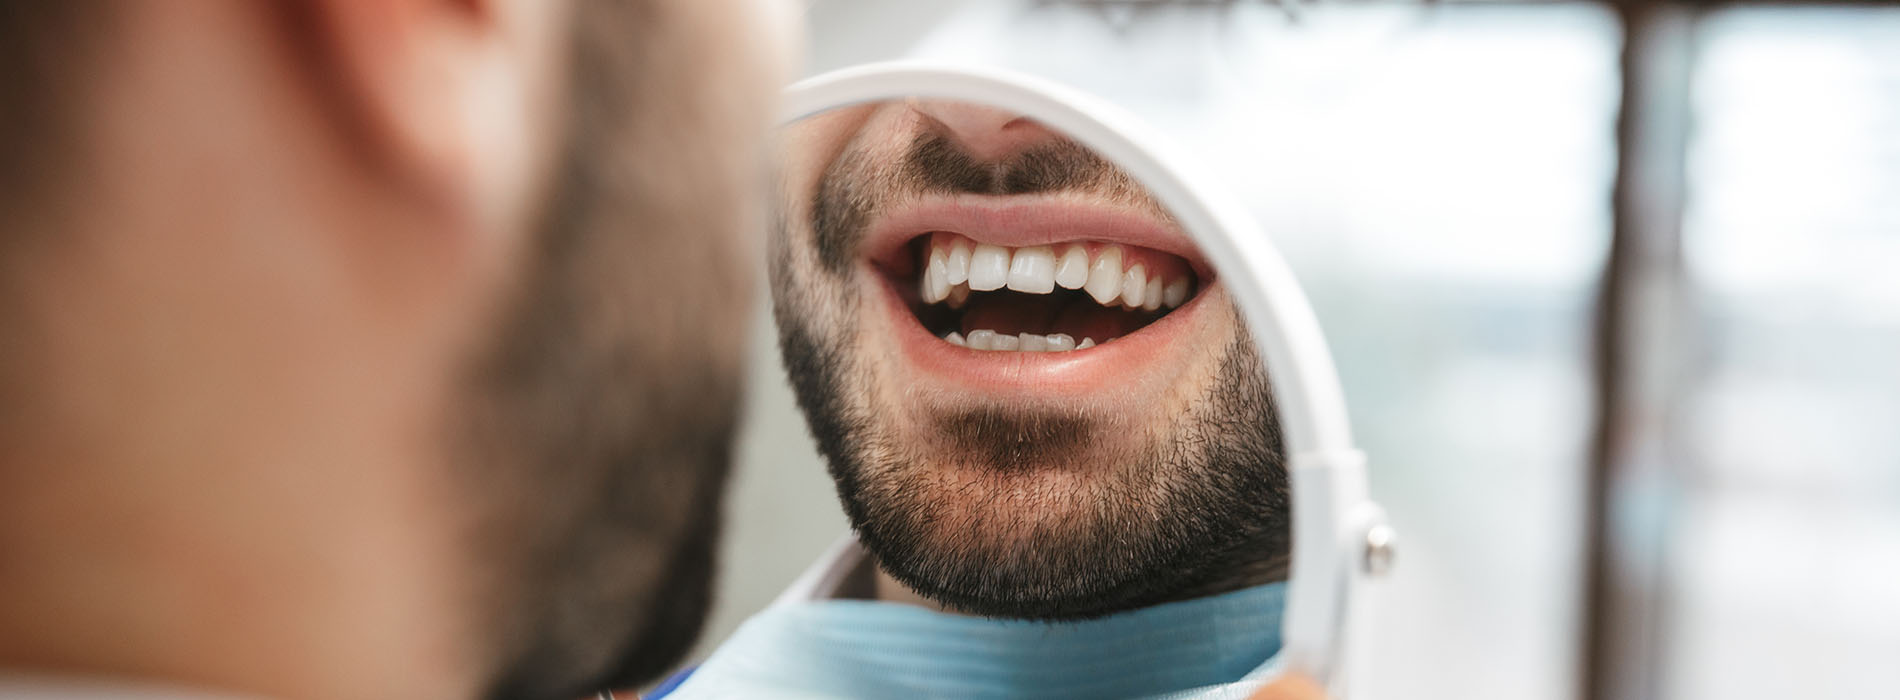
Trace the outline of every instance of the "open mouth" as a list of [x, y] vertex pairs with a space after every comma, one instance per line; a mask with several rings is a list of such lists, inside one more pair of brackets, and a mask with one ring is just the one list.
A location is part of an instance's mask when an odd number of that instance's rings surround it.
[[878, 316], [906, 373], [902, 383], [916, 397], [1005, 397], [1012, 401], [1087, 401], [1094, 406], [1147, 401], [1190, 368], [1202, 344], [1225, 342], [1221, 315], [1208, 312], [1208, 298], [1220, 299], [1219, 281], [1190, 238], [1171, 222], [1147, 210], [1077, 197], [962, 195], [952, 198], [928, 199], [893, 208], [875, 222], [862, 245], [866, 267], [879, 289]]
[[914, 316], [931, 334], [949, 344], [989, 352], [1062, 352], [1086, 350], [1138, 332], [1192, 300], [1201, 287], [1192, 266], [1183, 258], [1154, 249], [1111, 242], [1083, 240], [1019, 247], [980, 242], [958, 233], [935, 231], [916, 236], [904, 248], [909, 274], [899, 274], [900, 289], [915, 290], [915, 296], [904, 294]]

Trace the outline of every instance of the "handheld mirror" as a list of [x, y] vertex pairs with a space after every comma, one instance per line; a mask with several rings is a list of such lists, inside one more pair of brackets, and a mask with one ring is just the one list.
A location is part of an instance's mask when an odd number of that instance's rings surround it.
[[[995, 71], [881, 63], [826, 74], [787, 89], [769, 255], [774, 313], [787, 372], [856, 533], [784, 594], [780, 602], [858, 597], [905, 601], [967, 618], [1074, 622], [1070, 631], [1128, 620], [1180, 631], [1154, 619], [1212, 604], [1237, 606], [1188, 631], [1248, 641], [1214, 646], [1181, 643], [1177, 669], [1220, 655], [1239, 689], [1286, 669], [1304, 673], [1343, 697], [1357, 592], [1386, 535], [1380, 510], [1368, 500], [1363, 458], [1352, 444], [1335, 369], [1305, 297], [1273, 247], [1237, 204], [1161, 149], [1146, 128], [1113, 106], [1054, 84]], [[1097, 670], [1101, 694], [1127, 696], [1177, 691], [1147, 675], [1121, 679]], [[1013, 651], [1001, 632], [983, 639], [992, 654], [1042, 654], [1050, 644]], [[920, 614], [899, 629], [943, 624], [949, 637], [977, 634]], [[1068, 652], [1094, 658], [1093, 640], [1079, 639]], [[1077, 688], [1013, 686], [1020, 695]]]

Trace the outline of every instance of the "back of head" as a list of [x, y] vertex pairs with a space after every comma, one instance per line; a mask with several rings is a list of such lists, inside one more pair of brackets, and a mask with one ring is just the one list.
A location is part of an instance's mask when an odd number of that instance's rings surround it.
[[372, 4], [347, 0], [30, 3], [0, 5], [0, 381], [0, 613], [0, 670], [140, 678], [271, 697], [563, 697], [656, 674], [691, 642], [703, 611], [714, 522], [735, 410], [771, 75], [759, 27], [734, 3], [693, 0], [410, 0]]

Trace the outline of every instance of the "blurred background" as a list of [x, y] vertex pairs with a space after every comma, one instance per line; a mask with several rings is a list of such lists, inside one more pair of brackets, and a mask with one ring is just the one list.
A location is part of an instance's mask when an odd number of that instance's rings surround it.
[[[924, 58], [1014, 68], [1093, 92], [1141, 115], [1244, 198], [1307, 288], [1338, 360], [1358, 437], [1371, 458], [1372, 488], [1402, 536], [1398, 567], [1380, 587], [1361, 697], [1398, 699], [1535, 698], [1900, 698], [1900, 89], [1900, 7], [1859, 4], [1064, 2], [821, 0], [806, 3], [810, 74], [883, 58]], [[769, 601], [847, 527], [780, 369], [768, 320], [760, 317], [747, 428], [729, 511], [719, 601], [700, 654]]]

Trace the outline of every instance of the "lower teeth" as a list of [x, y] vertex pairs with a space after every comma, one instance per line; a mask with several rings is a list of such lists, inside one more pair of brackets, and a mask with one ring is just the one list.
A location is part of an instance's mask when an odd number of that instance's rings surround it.
[[1093, 338], [1084, 338], [1078, 343], [1072, 336], [1060, 333], [1047, 335], [1024, 333], [1013, 335], [1000, 334], [992, 330], [977, 330], [971, 332], [967, 338], [960, 333], [952, 332], [943, 338], [946, 342], [976, 350], [1030, 352], [1059, 352], [1091, 348], [1098, 344]]

